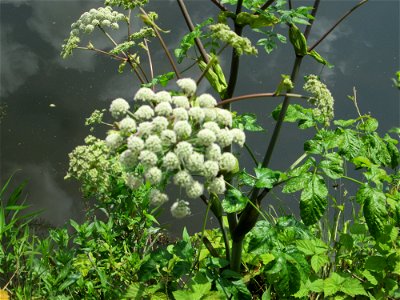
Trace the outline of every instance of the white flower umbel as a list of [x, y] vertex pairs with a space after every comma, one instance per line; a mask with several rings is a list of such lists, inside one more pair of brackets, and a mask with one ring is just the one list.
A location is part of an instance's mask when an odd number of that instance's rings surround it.
[[120, 135], [119, 133], [115, 133], [115, 132], [108, 135], [105, 140], [106, 144], [111, 150], [115, 150], [122, 145], [123, 139]]
[[173, 110], [173, 115], [176, 121], [183, 121], [188, 120], [189, 117], [188, 114], [187, 110], [183, 108], [179, 107], [174, 109]]
[[154, 99], [156, 103], [168, 102], [172, 102], [172, 98], [169, 92], [165, 91], [161, 91], [157, 93], [156, 92]]
[[195, 152], [189, 156], [185, 164], [185, 167], [190, 171], [194, 173], [199, 174], [202, 172], [204, 163], [204, 155], [196, 152]]
[[185, 139], [189, 137], [190, 136], [192, 132], [192, 128], [190, 124], [186, 121], [177, 121], [174, 126], [174, 130], [176, 134], [179, 139]]
[[139, 136], [141, 136], [145, 137], [151, 134], [153, 130], [153, 126], [152, 122], [147, 122], [147, 121], [139, 124], [137, 129]]
[[178, 218], [182, 218], [187, 216], [191, 214], [191, 212], [189, 206], [189, 202], [182, 200], [178, 200], [172, 205], [170, 210], [173, 217]]
[[223, 176], [222, 176], [214, 178], [210, 183], [209, 183], [207, 188], [210, 194], [211, 193], [220, 194], [224, 194], [224, 193], [226, 189], [225, 181]]
[[243, 146], [245, 142], [245, 133], [241, 130], [237, 128], [235, 128], [231, 130], [231, 133], [233, 137], [233, 142], [234, 142], [240, 146], [243, 147]]
[[141, 87], [137, 92], [134, 97], [134, 100], [138, 101], [149, 102], [153, 101], [155, 96], [155, 93], [150, 89], [145, 87]]
[[178, 143], [174, 151], [180, 160], [180, 161], [184, 161], [188, 159], [189, 157], [193, 152], [193, 147], [190, 143], [183, 141]]
[[203, 124], [203, 128], [208, 129], [210, 130], [216, 134], [220, 131], [220, 127], [219, 126], [216, 122], [210, 121], [208, 122], [207, 122]]
[[219, 162], [220, 168], [222, 171], [231, 172], [234, 170], [235, 170], [237, 164], [237, 160], [235, 156], [232, 154], [228, 152], [226, 152], [222, 154], [222, 155]]
[[184, 79], [179, 79], [177, 82], [177, 84], [188, 97], [189, 95], [189, 97], [195, 94], [197, 88], [197, 84], [196, 83], [193, 79], [189, 78], [182, 78]]
[[183, 108], [188, 109], [190, 108], [190, 104], [188, 98], [185, 96], [175, 96], [173, 97], [172, 98], [172, 103], [176, 105], [175, 106]]
[[186, 186], [186, 193], [189, 198], [196, 198], [200, 197], [203, 193], [204, 189], [204, 186], [200, 183], [197, 181], [193, 181], [192, 183]]
[[148, 150], [144, 150], [140, 152], [139, 158], [140, 162], [146, 167], [149, 167], [154, 166], [157, 164], [158, 158], [156, 154]]
[[131, 168], [135, 166], [137, 164], [138, 158], [137, 154], [128, 149], [126, 150], [120, 154], [120, 159], [119, 157], [120, 162], [123, 166], [127, 168]]
[[221, 129], [216, 135], [216, 139], [218, 144], [223, 148], [224, 148], [231, 145], [233, 140], [233, 136], [230, 130], [225, 128], [223, 129]]
[[168, 171], [173, 171], [178, 169], [180, 165], [180, 163], [178, 157], [172, 152], [168, 152], [163, 158], [163, 167]]
[[139, 120], [147, 120], [151, 119], [154, 115], [154, 111], [153, 110], [150, 106], [146, 105], [143, 105], [138, 108], [138, 110], [134, 113], [134, 117]]
[[217, 110], [216, 108], [217, 116], [217, 122], [220, 126], [225, 127], [232, 127], [232, 115], [230, 111], [228, 110], [218, 108]]
[[155, 117], [152, 122], [153, 126], [153, 130], [158, 133], [166, 129], [168, 129], [167, 128], [169, 124], [168, 120], [164, 117], [158, 116], [160, 117]]
[[207, 108], [212, 108], [216, 106], [217, 104], [217, 102], [213, 96], [209, 94], [203, 94], [198, 97], [197, 96], [197, 101], [200, 107]]
[[210, 146], [216, 139], [214, 132], [209, 129], [203, 129], [199, 131], [197, 135], [198, 140], [198, 144], [205, 146]]
[[131, 135], [127, 140], [127, 145], [128, 149], [129, 149], [135, 153], [139, 154], [140, 151], [144, 149], [144, 141], [140, 138], [136, 136]]
[[199, 107], [194, 107], [190, 108], [188, 113], [192, 121], [196, 123], [202, 123], [204, 119], [205, 115], [203, 109]]
[[203, 108], [204, 114], [205, 114], [204, 121], [215, 121], [217, 116], [216, 109], [212, 108]]
[[136, 121], [129, 117], [125, 117], [124, 119], [120, 121], [119, 126], [120, 131], [124, 134], [126, 134], [133, 133], [136, 129]]
[[162, 143], [160, 139], [157, 135], [151, 135], [146, 139], [145, 144], [145, 148], [148, 150], [156, 153], [161, 152], [162, 148]]
[[110, 106], [109, 110], [112, 116], [116, 119], [120, 118], [126, 115], [130, 108], [130, 106], [128, 102], [122, 98], [118, 98], [114, 100], [113, 100]]
[[172, 111], [172, 107], [170, 103], [168, 102], [160, 102], [155, 108], [155, 113], [160, 116], [168, 116], [170, 115]]
[[185, 171], [187, 170], [184, 170], [177, 172], [174, 176], [173, 180], [175, 185], [177, 185], [181, 187], [186, 187], [190, 185], [193, 181], [193, 179], [189, 172]]
[[146, 171], [145, 176], [146, 179], [150, 184], [155, 185], [159, 184], [161, 182], [162, 176], [162, 172], [159, 168], [155, 167], [152, 167]]
[[205, 154], [206, 158], [209, 160], [219, 161], [221, 157], [222, 154], [221, 149], [217, 144], [213, 144], [208, 147], [207, 148]]
[[140, 187], [143, 183], [143, 181], [142, 177], [138, 177], [132, 174], [128, 173], [125, 178], [125, 182], [128, 187], [133, 190], [135, 190]]
[[203, 171], [203, 175], [204, 177], [209, 179], [210, 178], [216, 177], [219, 171], [219, 165], [217, 161], [209, 160], [204, 163]]
[[174, 131], [172, 130], [166, 129], [161, 132], [161, 140], [164, 145], [169, 146], [176, 143], [176, 135]]
[[150, 205], [155, 206], [159, 206], [163, 204], [168, 201], [168, 196], [157, 189], [152, 189], [149, 196], [150, 201]]

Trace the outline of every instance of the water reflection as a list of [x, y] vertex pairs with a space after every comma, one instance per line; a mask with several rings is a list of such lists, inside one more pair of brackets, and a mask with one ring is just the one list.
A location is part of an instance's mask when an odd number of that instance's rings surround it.
[[[71, 59], [63, 60], [59, 57], [60, 45], [69, 32], [69, 27], [84, 11], [101, 5], [101, 1], [1, 1], [0, 9], [1, 41], [1, 114], [6, 113], [1, 124], [1, 183], [15, 170], [20, 169], [17, 180], [29, 179], [29, 201], [38, 208], [46, 208], [44, 218], [54, 224], [61, 224], [71, 217], [82, 218], [83, 207], [77, 183], [63, 181], [68, 165], [67, 154], [76, 146], [82, 143], [89, 130], [83, 126], [84, 120], [95, 108], [107, 108], [111, 99], [118, 97], [131, 98], [138, 84], [129, 72], [122, 75], [117, 73], [115, 61], [89, 53], [76, 51]], [[352, 93], [353, 84], [357, 87], [359, 103], [362, 112], [372, 112], [380, 121], [380, 128], [384, 131], [399, 123], [398, 91], [392, 88], [390, 79], [399, 67], [399, 1], [371, 1], [340, 26], [317, 50], [335, 65], [334, 69], [322, 68], [307, 58], [302, 68], [302, 75], [310, 73], [320, 74], [332, 89], [336, 102], [336, 114], [340, 119], [355, 116], [355, 111], [347, 96]], [[280, 77], [278, 72], [290, 73], [293, 55], [290, 45], [281, 45], [282, 51], [267, 55], [261, 52], [257, 60], [244, 56], [240, 64], [242, 71], [236, 94], [273, 91]], [[242, 104], [234, 104], [234, 111], [256, 113], [262, 125], [267, 128], [266, 133], [250, 133], [248, 140], [258, 158], [262, 157], [274, 123], [268, 112], [278, 104], [278, 99], [252, 100]], [[302, 153], [302, 142], [309, 133], [300, 134], [293, 126], [285, 124], [271, 167], [284, 169]], [[186, 31], [186, 24], [177, 12], [177, 4], [173, 1], [154, 1], [150, 8], [160, 12], [160, 27], [176, 29], [164, 38], [172, 50], [178, 44], [178, 40]], [[321, 6], [318, 19], [311, 36], [311, 41], [315, 41], [334, 21], [352, 6], [353, 1], [324, 1]], [[171, 228], [179, 232], [183, 225], [191, 224], [191, 230], [199, 230], [204, 211], [200, 202], [191, 209], [195, 213], [187, 219], [174, 221]], [[203, 21], [202, 15], [215, 12], [214, 6], [205, 6], [206, 1], [186, 1], [195, 23]], [[276, 211], [290, 204], [286, 211], [297, 212], [297, 201], [294, 195], [284, 198], [278, 194], [272, 194], [265, 204], [274, 204]], [[155, 39], [150, 45], [153, 57], [157, 63], [155, 73], [160, 74], [169, 70], [169, 66], [163, 58], [163, 52]], [[108, 42], [99, 35], [95, 35], [90, 39], [98, 48], [106, 47]], [[243, 153], [243, 166], [252, 169], [252, 160]], [[222, 66], [227, 70], [228, 56], [221, 57]], [[201, 93], [210, 90], [204, 84], [198, 88]], [[170, 220], [168, 210], [162, 222]], [[104, 135], [104, 131], [98, 130], [95, 134]]]

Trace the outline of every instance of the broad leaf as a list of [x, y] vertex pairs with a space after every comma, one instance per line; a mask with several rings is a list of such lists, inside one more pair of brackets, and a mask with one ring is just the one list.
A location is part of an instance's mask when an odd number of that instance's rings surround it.
[[274, 184], [279, 180], [281, 174], [282, 173], [278, 171], [274, 171], [268, 168], [255, 168], [255, 171], [257, 179], [255, 185], [258, 188], [266, 188], [270, 189], [273, 188]]
[[229, 189], [224, 200], [222, 202], [222, 206], [225, 212], [227, 213], [231, 213], [238, 212], [244, 209], [249, 200], [247, 197], [242, 194], [239, 190], [232, 188], [233, 189]]
[[363, 210], [364, 216], [370, 232], [375, 238], [379, 237], [384, 227], [385, 222], [387, 219], [387, 211], [385, 206], [386, 202], [385, 194], [378, 190], [365, 186], [363, 186], [361, 194], [359, 190], [357, 193], [357, 201], [361, 196], [364, 203]]
[[300, 214], [304, 224], [309, 225], [315, 224], [323, 215], [327, 206], [327, 199], [328, 191], [325, 182], [322, 177], [318, 175], [314, 175], [311, 180], [306, 186], [303, 190], [301, 194], [300, 209]]

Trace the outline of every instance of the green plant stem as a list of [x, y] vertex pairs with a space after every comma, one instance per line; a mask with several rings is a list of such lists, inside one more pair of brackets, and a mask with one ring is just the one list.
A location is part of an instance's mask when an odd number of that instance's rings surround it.
[[118, 60], [125, 61], [127, 61], [127, 59], [123, 57], [116, 55], [110, 53], [102, 50], [101, 49], [93, 48], [78, 46], [77, 45], [76, 49], [85, 50], [93, 51], [95, 52], [109, 56]]
[[247, 151], [251, 157], [256, 166], [258, 165], [258, 162], [255, 156], [248, 145], [245, 143], [244, 142], [244, 146]]
[[[151, 79], [154, 78], [154, 74], [153, 65], [152, 59], [149, 47], [146, 39], [143, 39], [145, 45], [148, 58], [149, 64], [150, 77]], [[154, 85], [153, 88], [154, 90]]]
[[230, 262], [230, 266], [231, 270], [238, 272], [240, 272], [241, 262], [242, 253], [243, 245], [243, 239], [239, 239], [237, 240], [233, 239], [232, 242], [232, 254]]
[[[173, 60], [172, 56], [167, 47], [159, 31], [156, 27], [157, 26], [152, 25], [152, 27], [156, 35], [159, 40], [162, 47], [173, 69], [176, 75], [177, 79], [180, 79], [181, 77], [176, 65], [174, 61]], [[145, 15], [148, 16], [146, 12], [143, 8], [140, 7], [140, 11]]]
[[367, 2], [369, 1], [367, 0], [362, 0], [341, 17], [326, 33], [322, 35], [322, 37], [315, 42], [308, 50], [309, 52], [311, 51], [319, 45], [335, 28], [346, 18], [355, 10]]
[[225, 6], [221, 4], [219, 0], [211, 0], [211, 2], [217, 6], [220, 10], [224, 11], [228, 11], [228, 10]]
[[342, 175], [342, 177], [340, 178], [346, 179], [353, 182], [358, 184], [363, 185], [363, 182], [362, 182], [350, 177]]
[[309, 99], [309, 97], [301, 95], [302, 94], [288, 93], [282, 93], [278, 94], [274, 93], [256, 93], [252, 94], [248, 94], [234, 97], [223, 100], [218, 103], [217, 106], [224, 106], [224, 105], [239, 101], [251, 99], [261, 98], [282, 97], [300, 98], [305, 99]]
[[[188, 12], [183, 0], [177, 0], [178, 3], [187, 25], [191, 33], [192, 31], [193, 33], [194, 29], [195, 29], [189, 13]], [[209, 62], [208, 55], [200, 39], [196, 37], [195, 40], [196, 45], [199, 50], [203, 60], [204, 60], [204, 62], [208, 64]]]

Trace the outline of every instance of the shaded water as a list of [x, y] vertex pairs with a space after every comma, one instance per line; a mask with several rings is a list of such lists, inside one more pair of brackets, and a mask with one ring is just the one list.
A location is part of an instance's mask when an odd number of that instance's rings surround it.
[[[82, 1], [0, 0], [1, 63], [0, 114], [5, 111], [1, 124], [1, 184], [18, 168], [17, 181], [28, 179], [28, 201], [38, 208], [46, 208], [43, 217], [52, 224], [60, 225], [70, 218], [80, 219], [84, 208], [77, 182], [63, 181], [68, 165], [68, 153], [76, 146], [82, 144], [85, 136], [89, 134], [89, 129], [84, 126], [84, 121], [94, 109], [108, 108], [110, 101], [118, 96], [130, 99], [139, 85], [131, 73], [117, 74], [117, 62], [89, 53], [76, 51], [71, 59], [63, 60], [59, 57], [60, 46], [69, 33], [70, 24], [88, 9], [102, 5], [102, 1]], [[336, 101], [336, 117], [341, 118], [355, 117], [356, 112], [346, 95], [351, 95], [353, 86], [357, 88], [358, 103], [363, 114], [369, 112], [379, 119], [381, 133], [399, 124], [399, 92], [393, 88], [390, 79], [399, 68], [399, 0], [387, 1], [371, 1], [358, 10], [337, 28], [317, 50], [336, 67], [332, 69], [323, 68], [307, 58], [303, 63], [300, 77], [310, 73], [319, 74], [328, 85]], [[257, 92], [269, 92], [274, 90], [282, 72], [289, 74], [294, 63], [291, 45], [279, 45], [283, 50], [267, 55], [260, 51], [258, 58], [244, 56], [241, 61], [241, 73], [235, 95]], [[275, 99], [251, 100], [233, 105], [233, 109], [242, 112], [256, 113], [261, 124], [268, 130], [264, 133], [252, 133], [248, 135], [248, 143], [254, 148], [257, 158], [261, 159], [273, 128], [274, 123], [269, 113], [280, 101]], [[297, 131], [295, 126], [285, 124], [270, 167], [285, 169], [301, 154], [304, 139], [310, 133]], [[153, 1], [149, 9], [160, 12], [159, 25], [165, 29], [172, 29], [172, 33], [165, 36], [167, 44], [173, 49], [187, 29], [175, 1]], [[336, 19], [354, 5], [357, 1], [322, 1], [310, 39], [314, 41], [326, 31]], [[192, 201], [193, 215], [183, 220], [174, 221], [170, 228], [180, 233], [183, 224], [190, 224], [192, 230], [199, 230], [203, 214], [202, 203]], [[195, 23], [203, 21], [203, 17], [217, 10], [205, 0], [186, 1]], [[270, 195], [265, 202], [280, 207], [287, 206], [289, 211], [297, 212], [298, 203], [294, 195], [280, 200], [280, 195]], [[154, 59], [157, 63], [155, 73], [160, 74], [169, 70], [158, 42], [154, 40], [150, 45]], [[110, 46], [100, 36], [96, 35], [91, 39], [96, 46]], [[252, 168], [250, 157], [243, 154], [243, 165], [248, 169]], [[221, 59], [224, 69], [228, 71], [229, 51]], [[203, 81], [199, 92], [210, 91]], [[170, 219], [167, 206], [164, 222]], [[104, 132], [97, 130], [98, 137], [104, 136]], [[314, 1], [301, 1], [310, 6]]]

